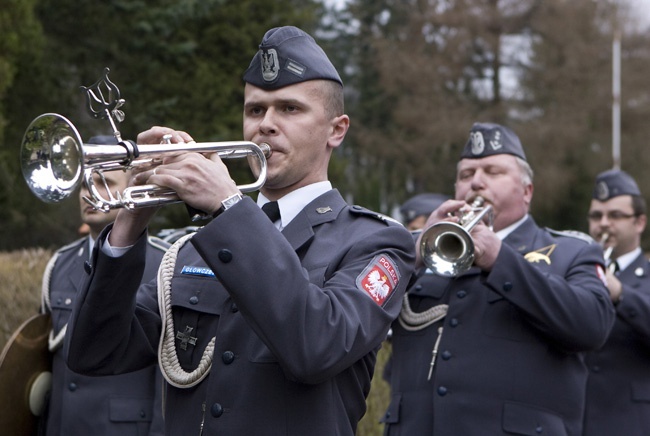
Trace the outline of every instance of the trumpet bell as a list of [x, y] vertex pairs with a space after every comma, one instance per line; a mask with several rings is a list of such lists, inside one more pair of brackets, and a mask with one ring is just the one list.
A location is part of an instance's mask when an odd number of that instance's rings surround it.
[[52, 203], [58, 202], [70, 196], [79, 184], [83, 173], [82, 144], [81, 138], [75, 127], [65, 118], [60, 115], [48, 113], [41, 115], [33, 120], [28, 127], [24, 135], [20, 154], [22, 173], [31, 191], [40, 199], [45, 202]]
[[429, 228], [420, 243], [420, 251], [424, 264], [438, 274], [447, 277], [452, 277], [456, 276], [470, 268], [474, 260], [474, 244], [472, 239], [468, 232], [460, 225], [452, 222], [441, 222]]

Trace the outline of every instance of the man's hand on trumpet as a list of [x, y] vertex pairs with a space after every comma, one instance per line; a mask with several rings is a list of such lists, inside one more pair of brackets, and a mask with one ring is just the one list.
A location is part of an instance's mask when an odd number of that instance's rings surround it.
[[[471, 229], [470, 234], [474, 243], [474, 264], [483, 270], [490, 271], [495, 262], [501, 246], [501, 241], [491, 229], [482, 221]], [[450, 199], [441, 204], [439, 208], [433, 211], [428, 218], [425, 224], [424, 229], [428, 228], [439, 222], [446, 221], [460, 224], [460, 217], [464, 214], [471, 211], [471, 205], [462, 200], [458, 200]], [[420, 250], [416, 250], [416, 264], [419, 268], [423, 265]], [[419, 247], [421, 242], [423, 231], [418, 238], [416, 246]]]
[[[221, 206], [221, 202], [228, 197], [239, 192], [235, 182], [231, 178], [227, 168], [216, 152], [207, 157], [200, 153], [194, 152], [179, 152], [178, 154], [163, 157], [160, 165], [136, 173], [132, 180], [132, 185], [146, 185], [151, 184], [173, 190], [183, 202], [194, 209], [210, 214], [215, 213]], [[146, 228], [151, 218], [159, 208], [153, 207], [135, 208], [131, 211], [125, 210], [120, 212], [109, 240], [112, 246], [120, 247], [132, 245]], [[171, 144], [193, 142], [193, 138], [186, 132], [158, 126], [154, 126], [150, 129], [139, 134], [137, 138], [137, 144], [150, 144], [161, 143], [167, 135]]]

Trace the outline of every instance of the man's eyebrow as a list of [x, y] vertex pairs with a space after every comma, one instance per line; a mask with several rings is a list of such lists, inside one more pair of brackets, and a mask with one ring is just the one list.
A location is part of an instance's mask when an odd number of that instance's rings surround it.
[[274, 105], [279, 106], [303, 106], [306, 104], [302, 101], [297, 99], [291, 98], [282, 98], [280, 99], [274, 99], [270, 101], [260, 101], [252, 100], [245, 102], [244, 106], [245, 108], [262, 106], [263, 107]]

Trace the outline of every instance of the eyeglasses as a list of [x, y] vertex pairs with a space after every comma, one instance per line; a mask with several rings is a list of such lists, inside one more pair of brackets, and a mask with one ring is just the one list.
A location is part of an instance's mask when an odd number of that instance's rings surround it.
[[[621, 211], [616, 210], [610, 211], [605, 214], [609, 221], [615, 221], [632, 218], [638, 216], [635, 214], [627, 214]], [[593, 211], [588, 214], [588, 219], [591, 221], [601, 221], [604, 215], [601, 211]]]

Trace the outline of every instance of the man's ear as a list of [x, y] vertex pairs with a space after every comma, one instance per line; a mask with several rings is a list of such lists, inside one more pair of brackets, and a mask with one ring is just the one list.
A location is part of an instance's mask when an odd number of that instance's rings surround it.
[[343, 115], [336, 117], [332, 120], [332, 130], [328, 142], [328, 146], [332, 148], [338, 147], [342, 142], [349, 128], [350, 120], [348, 115], [343, 114]]

